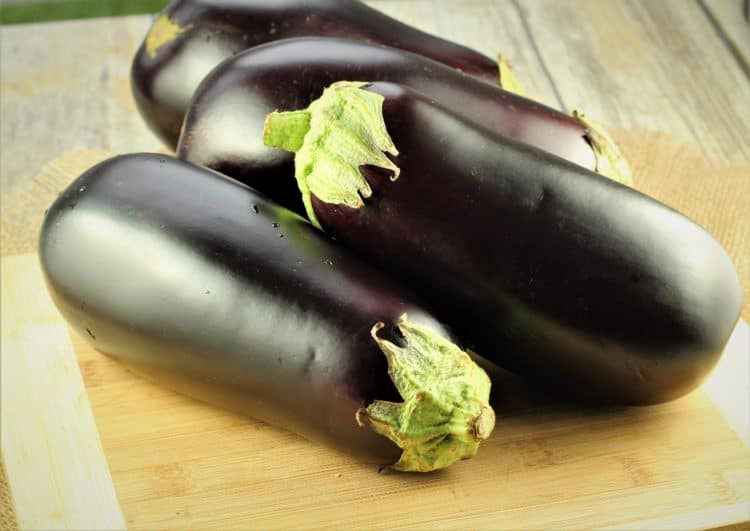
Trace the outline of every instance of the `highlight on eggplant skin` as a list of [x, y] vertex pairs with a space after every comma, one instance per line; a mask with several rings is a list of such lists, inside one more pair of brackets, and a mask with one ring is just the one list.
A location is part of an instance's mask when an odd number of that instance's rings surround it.
[[184, 115], [194, 91], [203, 77], [222, 61], [244, 50], [263, 43], [291, 37], [308, 36], [332, 36], [388, 45], [413, 52], [443, 63], [497, 86], [499, 79], [498, 65], [495, 61], [469, 48], [426, 33], [392, 18], [356, 0], [175, 0], [168, 5], [155, 20], [134, 59], [131, 74], [132, 90], [139, 109], [150, 128], [170, 147], [175, 148]]
[[[392, 83], [339, 83], [307, 109], [294, 110], [295, 122], [285, 122], [284, 113], [269, 115], [266, 135], [273, 145], [297, 151], [296, 176], [311, 218], [331, 234], [418, 291], [469, 347], [474, 346], [485, 358], [571, 396], [604, 403], [647, 404], [674, 399], [697, 387], [718, 360], [740, 315], [742, 293], [738, 275], [726, 251], [708, 232], [681, 214], [647, 196], [570, 163], [477, 126], [412, 89]], [[385, 158], [350, 147], [354, 144], [374, 146], [390, 155]], [[336, 124], [327, 109], [329, 104], [337, 109]], [[346, 97], [358, 101], [347, 113]], [[308, 128], [299, 115], [308, 112]]]
[[229, 178], [166, 156], [139, 154], [112, 158], [88, 170], [63, 192], [47, 213], [40, 236], [39, 254], [49, 293], [69, 325], [96, 348], [160, 384], [195, 398], [263, 420], [357, 455], [361, 460], [408, 471], [430, 471], [472, 456], [494, 427], [494, 414], [488, 404], [490, 382], [484, 371], [448, 339], [448, 334], [412, 294], [340, 248], [308, 222]]
[[178, 157], [215, 170], [246, 183], [292, 209], [299, 209], [299, 194], [295, 184], [289, 178], [292, 172], [292, 159], [289, 154], [264, 146], [261, 136], [265, 118], [269, 112], [302, 109], [322, 94], [325, 87], [339, 80], [397, 82], [417, 90], [444, 106], [461, 113], [481, 126], [545, 150], [589, 169], [596, 169], [596, 157], [586, 137], [587, 127], [578, 120], [538, 103], [496, 88], [429, 59], [397, 49], [336, 38], [309, 37], [272, 42], [246, 51], [224, 62], [207, 76], [198, 89], [186, 117], [177, 152]]

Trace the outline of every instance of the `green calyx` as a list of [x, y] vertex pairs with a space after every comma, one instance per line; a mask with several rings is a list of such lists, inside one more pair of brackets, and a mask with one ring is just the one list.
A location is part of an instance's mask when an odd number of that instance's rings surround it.
[[470, 458], [477, 452], [480, 441], [488, 438], [494, 427], [495, 415], [489, 404], [490, 380], [486, 373], [461, 349], [436, 333], [409, 323], [405, 314], [398, 320], [398, 327], [405, 339], [405, 346], [401, 347], [377, 336], [384, 323], [376, 323], [370, 334], [387, 358], [390, 376], [404, 401], [400, 403], [377, 400], [356, 412], [359, 425], [367, 425], [377, 433], [387, 437], [403, 450], [399, 460], [390, 467], [396, 470], [425, 472], [444, 468], [460, 460]]
[[370, 165], [393, 171], [392, 181], [398, 178], [399, 168], [387, 157], [386, 153], [396, 156], [398, 152], [386, 129], [382, 112], [383, 96], [361, 89], [368, 83], [343, 81], [333, 84], [305, 110], [288, 112], [273, 112], [267, 116], [264, 127], [264, 145], [295, 152], [295, 175], [309, 219], [318, 227], [321, 227], [312, 207], [311, 194], [327, 203], [341, 204], [354, 208], [359, 208], [364, 205], [364, 200], [372, 195], [372, 188], [359, 170], [361, 165]]
[[595, 155], [596, 163], [595, 171], [601, 175], [626, 186], [633, 187], [634, 183], [630, 167], [611, 136], [606, 130], [603, 125], [592, 119], [586, 117], [580, 112], [574, 109], [572, 116], [586, 128], [586, 138], [589, 142]]

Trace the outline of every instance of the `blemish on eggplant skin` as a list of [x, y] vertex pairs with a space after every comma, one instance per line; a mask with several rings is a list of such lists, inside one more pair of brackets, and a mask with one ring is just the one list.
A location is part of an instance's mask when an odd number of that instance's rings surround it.
[[531, 205], [533, 209], [537, 211], [543, 208], [547, 201], [547, 191], [544, 187], [540, 187], [536, 192], [531, 200]]
[[316, 347], [310, 347], [308, 350], [307, 360], [305, 361], [304, 370], [304, 374], [311, 374], [313, 370], [316, 363], [318, 353]]
[[538, 203], [541, 204], [545, 200], [547, 193], [545, 189], [543, 188], [541, 188], [538, 194], [537, 199]]

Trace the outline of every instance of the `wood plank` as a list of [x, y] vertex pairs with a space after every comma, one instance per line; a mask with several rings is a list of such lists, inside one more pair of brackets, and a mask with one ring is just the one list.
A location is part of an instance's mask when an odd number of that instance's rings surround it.
[[161, 144], [149, 131], [138, 114], [130, 92], [129, 69], [133, 54], [145, 34], [149, 24], [148, 16], [0, 26], [2, 45], [0, 49], [0, 114], [0, 143], [2, 150], [0, 161], [0, 190], [2, 194], [2, 207], [8, 206], [9, 199], [19, 187], [38, 172], [41, 165], [67, 151], [78, 148], [104, 149], [115, 152], [150, 151], [158, 149]]
[[718, 36], [698, 4], [681, 0], [604, 2], [597, 0], [583, 0], [576, 2], [548, 2], [534, 1], [518, 3], [535, 41], [567, 108], [583, 109], [589, 115], [625, 133], [637, 135], [645, 130], [666, 133], [677, 143], [689, 142], [697, 147], [707, 160], [729, 165], [748, 165], [750, 159], [750, 111], [750, 82]]
[[494, 59], [500, 54], [508, 58], [527, 95], [554, 108], [559, 108], [559, 103], [552, 84], [546, 75], [529, 35], [523, 29], [523, 23], [519, 11], [512, 4], [485, 0], [466, 0], [449, 2], [438, 0], [368, 0], [368, 4], [390, 16], [414, 26], [422, 30], [462, 44], [481, 52]]
[[748, 77], [750, 77], [750, 3], [746, 0], [698, 0], [722, 38]]
[[[720, 526], [722, 531], [746, 531], [750, 522], [750, 509], [746, 503], [739, 503], [733, 505], [688, 513], [677, 519], [673, 518], [657, 518], [628, 523], [627, 527], [615, 526], [603, 529], [621, 529], [650, 531], [656, 529], [668, 529], [693, 530], [713, 529]], [[732, 522], [740, 522], [740, 524], [732, 524]]]
[[19, 525], [24, 529], [120, 529], [126, 526], [123, 518], [66, 327], [47, 295], [35, 255], [4, 258], [2, 264], [2, 430], [0, 446]]
[[[495, 432], [476, 457], [435, 475], [378, 474], [375, 467], [362, 465], [350, 457], [262, 423], [241, 417], [172, 393], [129, 373], [123, 366], [93, 350], [81, 337], [73, 336], [73, 345], [127, 524], [133, 528], [220, 528], [253, 526], [269, 530], [296, 527], [391, 527], [456, 528], [475, 527], [532, 528], [648, 527], [655, 523], [667, 528], [723, 525], [746, 519], [750, 501], [750, 452], [724, 419], [706, 387], [670, 403], [645, 408], [582, 408], [542, 400], [515, 378], [499, 375], [494, 403], [499, 418]], [[39, 310], [38, 297], [46, 297], [34, 256], [3, 258], [3, 293], [26, 301], [16, 306], [16, 321], [30, 322], [24, 337], [43, 338], [50, 352], [72, 348], [67, 335], [48, 331], [65, 329], [61, 317]], [[742, 418], [747, 416], [747, 376], [733, 374], [739, 358], [747, 357], [747, 324], [741, 323], [715, 374]], [[19, 347], [4, 345], [4, 360]], [[8, 467], [11, 477], [19, 471]]]

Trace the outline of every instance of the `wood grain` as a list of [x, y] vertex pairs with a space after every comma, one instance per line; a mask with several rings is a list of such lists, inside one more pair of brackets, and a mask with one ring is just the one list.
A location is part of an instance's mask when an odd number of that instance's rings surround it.
[[718, 34], [725, 42], [729, 51], [735, 58], [746, 75], [750, 78], [750, 12], [748, 12], [747, 0], [698, 0], [702, 8], [706, 11], [707, 16], [714, 26]]
[[130, 61], [149, 24], [149, 17], [128, 17], [10, 26], [1, 26], [0, 67], [0, 115], [0, 144], [3, 153], [0, 159], [0, 189], [4, 208], [18, 188], [38, 173], [43, 164], [69, 150], [80, 148], [103, 149], [116, 152], [153, 151], [161, 145], [138, 116], [129, 88]]
[[66, 325], [62, 322], [45, 289], [35, 255], [4, 258], [2, 264], [2, 391], [1, 398], [2, 418], [1, 449], [19, 525], [24, 529], [123, 529], [125, 524], [114, 489]]
[[[727, 524], [750, 518], [750, 452], [726, 421], [706, 388], [671, 403], [645, 408], [585, 408], [548, 401], [511, 376], [497, 372], [493, 403], [498, 414], [497, 429], [475, 458], [434, 475], [378, 474], [376, 467], [363, 465], [348, 456], [251, 419], [231, 414], [160, 388], [129, 373], [123, 366], [91, 349], [78, 335], [70, 343], [61, 317], [38, 309], [47, 306], [35, 256], [3, 258], [4, 296], [9, 293], [17, 307], [15, 323], [25, 322], [26, 336], [53, 352], [71, 348], [75, 351], [128, 528], [247, 528], [273, 529], [338, 527], [349, 528], [385, 527], [462, 528], [514, 528], [669, 527], [695, 528]], [[745, 323], [720, 362], [729, 369], [717, 370], [724, 393], [730, 393], [734, 404], [745, 404], [738, 415], [747, 417], [747, 377], [726, 378], [750, 347]], [[10, 344], [3, 351], [15, 355], [20, 345]], [[8, 331], [17, 337], [15, 324]]]
[[559, 108], [559, 102], [554, 87], [545, 72], [533, 42], [523, 28], [523, 21], [518, 10], [510, 2], [495, 2], [484, 0], [466, 0], [455, 2], [428, 0], [407, 1], [403, 0], [374, 0], [367, 3], [393, 17], [407, 22], [423, 30], [462, 44], [479, 51], [492, 58], [502, 54], [509, 59], [526, 92], [535, 99], [555, 108]]
[[567, 109], [582, 109], [593, 118], [626, 132], [645, 130], [667, 133], [678, 143], [689, 142], [697, 147], [709, 162], [748, 167], [750, 163], [750, 114], [750, 82], [723, 43], [697, 3], [679, 0], [604, 2], [596, 0], [582, 0], [575, 2], [549, 2], [533, 1], [518, 3], [542, 58]]

